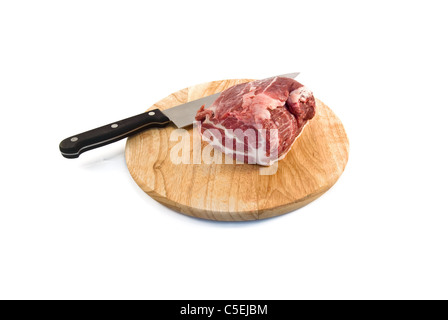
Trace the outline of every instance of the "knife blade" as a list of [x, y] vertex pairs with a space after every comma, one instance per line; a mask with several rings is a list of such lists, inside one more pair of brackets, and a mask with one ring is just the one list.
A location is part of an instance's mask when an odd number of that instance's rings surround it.
[[[154, 109], [135, 116], [111, 123], [107, 125], [72, 136], [61, 141], [59, 148], [62, 156], [69, 159], [78, 158], [80, 154], [86, 151], [101, 147], [120, 140], [147, 129], [164, 127], [172, 123], [179, 128], [187, 127], [193, 123], [197, 111], [203, 104], [207, 109], [218, 98], [221, 92], [215, 94], [182, 104], [162, 111], [158, 109]], [[284, 77], [293, 78], [297, 77], [300, 73], [296, 72], [277, 76], [278, 77]]]

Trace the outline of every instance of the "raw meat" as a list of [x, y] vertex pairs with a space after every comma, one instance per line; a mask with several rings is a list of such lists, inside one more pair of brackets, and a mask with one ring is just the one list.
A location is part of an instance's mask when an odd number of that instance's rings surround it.
[[236, 85], [223, 91], [216, 101], [206, 110], [203, 105], [198, 111], [196, 118], [201, 134], [213, 147], [238, 160], [247, 163], [255, 163], [268, 166], [284, 158], [298, 137], [309, 120], [315, 116], [315, 100], [311, 91], [298, 82], [289, 78], [275, 77], [267, 79]]

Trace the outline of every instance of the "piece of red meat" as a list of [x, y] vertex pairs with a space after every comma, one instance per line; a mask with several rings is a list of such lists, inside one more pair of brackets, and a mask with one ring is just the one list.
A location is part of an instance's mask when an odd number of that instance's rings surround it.
[[225, 90], [210, 107], [206, 109], [202, 106], [195, 117], [203, 138], [211, 143], [213, 147], [240, 161], [247, 163], [255, 163], [267, 166], [285, 157], [295, 141], [299, 136], [307, 122], [315, 116], [315, 100], [311, 91], [293, 79], [281, 77], [268, 78], [237, 85]]

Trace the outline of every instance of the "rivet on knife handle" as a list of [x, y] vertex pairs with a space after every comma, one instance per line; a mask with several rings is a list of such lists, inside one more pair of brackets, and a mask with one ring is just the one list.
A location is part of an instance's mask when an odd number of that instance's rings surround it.
[[171, 121], [158, 108], [150, 111], [97, 128], [83, 133], [77, 134], [63, 140], [59, 146], [61, 154], [67, 158], [78, 158], [81, 153], [118, 141], [131, 135], [150, 128], [163, 127], [167, 126]]

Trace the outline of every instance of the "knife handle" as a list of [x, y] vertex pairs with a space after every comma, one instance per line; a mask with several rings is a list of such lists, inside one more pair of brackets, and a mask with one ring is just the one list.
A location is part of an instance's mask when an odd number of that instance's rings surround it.
[[125, 119], [111, 123], [107, 125], [66, 138], [61, 142], [59, 146], [61, 154], [66, 158], [78, 158], [80, 154], [86, 151], [94, 149], [120, 140], [138, 132], [151, 128], [158, 128], [167, 126], [171, 121], [158, 109], [154, 109], [144, 113]]

